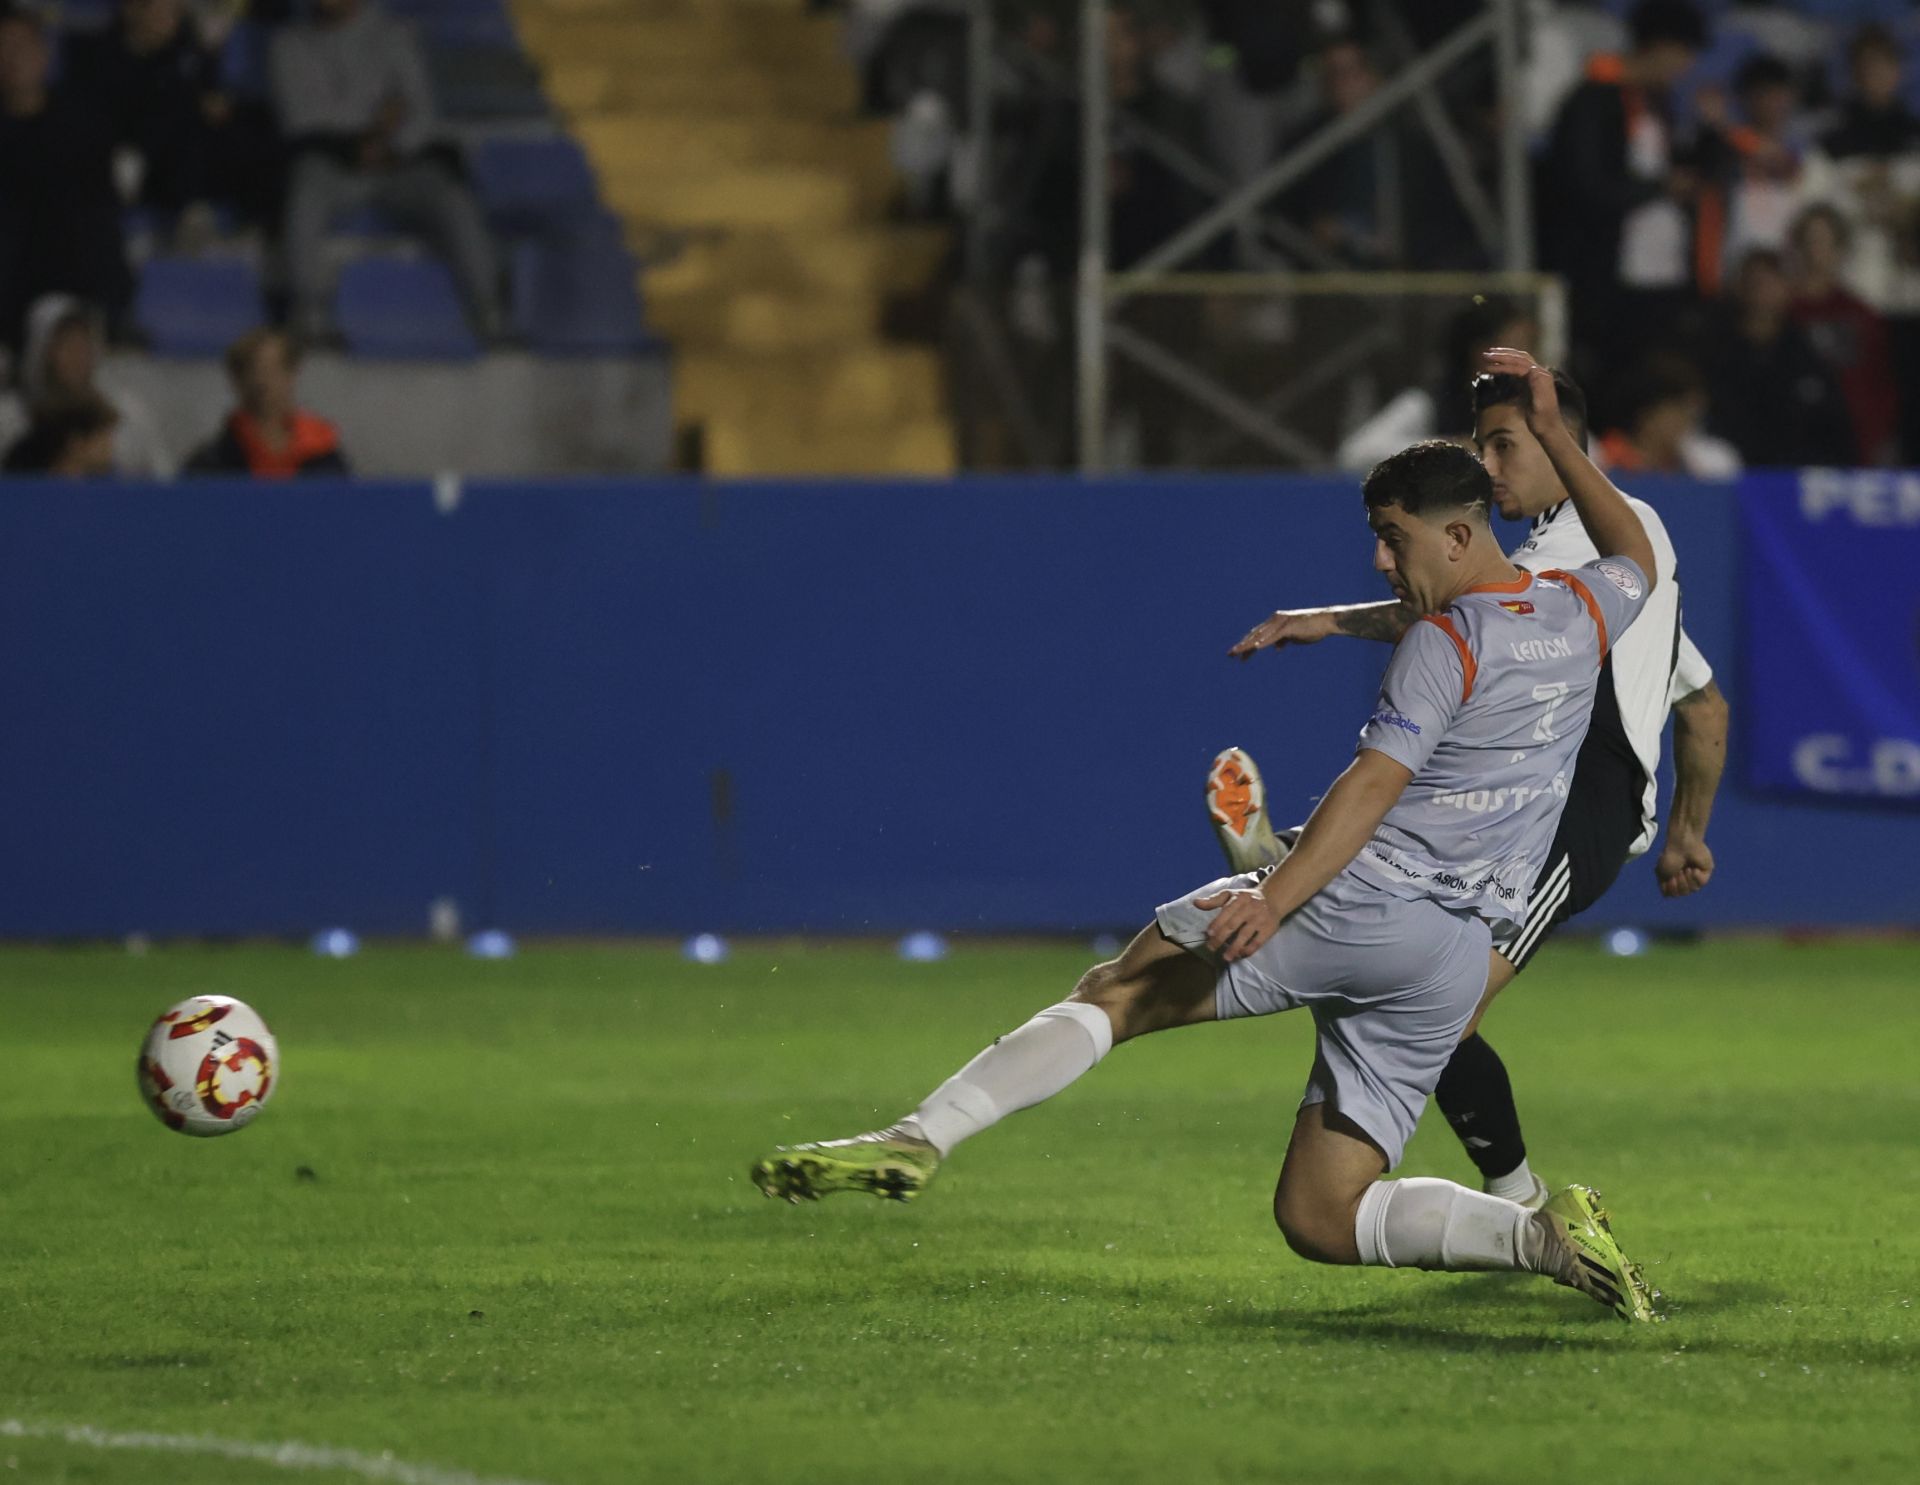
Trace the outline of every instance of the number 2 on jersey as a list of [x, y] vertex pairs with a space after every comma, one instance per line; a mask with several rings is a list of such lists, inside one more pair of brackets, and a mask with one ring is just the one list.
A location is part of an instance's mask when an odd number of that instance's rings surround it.
[[1532, 731], [1534, 740], [1544, 743], [1554, 741], [1558, 735], [1554, 729], [1555, 710], [1568, 694], [1570, 687], [1565, 681], [1535, 685], [1532, 690], [1532, 699], [1548, 703]]

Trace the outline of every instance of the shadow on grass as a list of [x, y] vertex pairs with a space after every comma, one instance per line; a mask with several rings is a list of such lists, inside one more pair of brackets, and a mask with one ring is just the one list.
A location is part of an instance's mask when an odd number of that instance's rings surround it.
[[[1688, 1321], [1736, 1319], [1773, 1329], [1775, 1311], [1790, 1296], [1782, 1289], [1749, 1281], [1689, 1284], [1685, 1297], [1665, 1302], [1666, 1324], [1628, 1327], [1608, 1313], [1575, 1297], [1495, 1273], [1458, 1281], [1438, 1295], [1318, 1312], [1241, 1308], [1212, 1312], [1206, 1318], [1214, 1327], [1271, 1332], [1277, 1342], [1290, 1343], [1304, 1338], [1392, 1345], [1453, 1353], [1541, 1354], [1558, 1351], [1616, 1349], [1622, 1342], [1705, 1357], [1727, 1356], [1781, 1364], [1859, 1365], [1892, 1371], [1911, 1371], [1920, 1359], [1920, 1342], [1890, 1341], [1855, 1336], [1703, 1333]], [[1538, 1327], [1515, 1333], [1514, 1326]]]

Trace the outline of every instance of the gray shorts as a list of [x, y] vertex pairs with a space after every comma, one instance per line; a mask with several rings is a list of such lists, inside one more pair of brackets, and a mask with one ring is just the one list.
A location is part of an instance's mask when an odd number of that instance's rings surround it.
[[[1492, 932], [1484, 921], [1425, 900], [1402, 900], [1345, 872], [1284, 921], [1278, 932], [1254, 955], [1219, 968], [1215, 1013], [1223, 1020], [1309, 1007], [1317, 1027], [1317, 1052], [1302, 1106], [1324, 1101], [1361, 1128], [1386, 1154], [1390, 1168], [1397, 1166], [1428, 1099], [1486, 988]], [[1265, 872], [1220, 878], [1156, 909], [1157, 924], [1168, 939], [1212, 963], [1220, 962], [1204, 945], [1213, 912], [1192, 906], [1193, 898], [1256, 885]]]

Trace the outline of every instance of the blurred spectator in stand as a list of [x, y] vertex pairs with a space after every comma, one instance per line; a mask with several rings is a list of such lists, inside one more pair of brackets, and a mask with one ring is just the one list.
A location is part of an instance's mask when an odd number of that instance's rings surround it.
[[[241, 105], [223, 90], [220, 46], [189, 17], [186, 0], [120, 0], [115, 25], [103, 31], [73, 35], [63, 45], [64, 85], [98, 115], [111, 120], [116, 145], [133, 153], [141, 166], [133, 202], [173, 216], [213, 200], [231, 202], [252, 218], [267, 222], [277, 203], [278, 148], [264, 108]], [[190, 232], [204, 232], [209, 225], [203, 213], [196, 213]]]
[[27, 308], [45, 293], [65, 291], [104, 306], [117, 329], [130, 296], [131, 278], [120, 234], [119, 207], [113, 184], [111, 133], [104, 118], [51, 87], [51, 50], [44, 23], [37, 16], [17, 10], [0, 13], [0, 344], [20, 346]]
[[450, 263], [475, 331], [484, 341], [496, 338], [503, 328], [497, 255], [476, 201], [460, 174], [458, 156], [439, 138], [425, 68], [411, 29], [361, 0], [313, 0], [311, 20], [290, 24], [275, 35], [269, 57], [274, 101], [293, 156], [284, 231], [296, 326], [305, 335], [328, 333], [326, 235], [335, 217], [371, 205], [427, 240]]
[[[1285, 215], [1305, 225], [1319, 246], [1342, 263], [1358, 266], [1385, 266], [1398, 256], [1389, 214], [1398, 203], [1398, 191], [1390, 204], [1387, 193], [1402, 183], [1393, 155], [1400, 142], [1394, 129], [1369, 130], [1321, 162], [1278, 198], [1277, 204]], [[1320, 49], [1314, 66], [1323, 102], [1284, 145], [1288, 150], [1365, 105], [1381, 87], [1381, 74], [1364, 46], [1352, 36], [1335, 36]]]
[[9, 450], [0, 466], [7, 473], [79, 478], [107, 476], [113, 473], [113, 437], [117, 416], [112, 407], [98, 396], [38, 408], [27, 431]]
[[1491, 346], [1508, 346], [1539, 354], [1539, 325], [1531, 313], [1517, 306], [1489, 303], [1467, 307], [1450, 325], [1438, 379], [1429, 387], [1412, 386], [1404, 389], [1345, 439], [1334, 454], [1335, 464], [1344, 469], [1363, 470], [1416, 441], [1439, 436], [1466, 442], [1473, 434], [1470, 387], [1483, 368], [1482, 353]]
[[1744, 260], [1709, 348], [1710, 426], [1733, 443], [1746, 463], [1763, 466], [1848, 465], [1859, 460], [1846, 407], [1826, 366], [1792, 316], [1792, 290], [1780, 253], [1754, 248]]
[[1741, 472], [1741, 456], [1732, 444], [1703, 430], [1709, 406], [1706, 383], [1696, 365], [1673, 352], [1656, 352], [1642, 361], [1629, 379], [1626, 394], [1614, 399], [1628, 409], [1622, 425], [1611, 428], [1600, 438], [1597, 458], [1603, 467], [1616, 472], [1679, 475], [1700, 479], [1729, 479]]
[[1698, 11], [1684, 0], [1641, 0], [1629, 14], [1630, 48], [1624, 55], [1598, 54], [1589, 60], [1586, 78], [1563, 102], [1538, 173], [1543, 263], [1567, 276], [1574, 333], [1581, 360], [1616, 363], [1691, 300], [1692, 268], [1687, 207], [1697, 192], [1698, 176], [1675, 163], [1670, 93], [1706, 44], [1707, 31]]
[[29, 314], [18, 392], [0, 398], [0, 450], [8, 447], [42, 411], [71, 403], [105, 401], [117, 418], [112, 447], [112, 471], [131, 478], [170, 479], [174, 469], [148, 408], [134, 393], [111, 384], [101, 370], [104, 348], [98, 313], [70, 295], [47, 295], [35, 303]]
[[186, 467], [189, 474], [241, 474], [278, 479], [316, 475], [350, 474], [335, 425], [297, 405], [295, 382], [299, 355], [286, 333], [264, 328], [245, 334], [228, 349], [225, 363], [236, 392], [238, 406], [231, 412], [218, 435], [194, 454]]
[[[1079, 240], [1080, 123], [1078, 106], [1046, 99], [1027, 122], [1029, 142], [1019, 200], [1010, 204], [1011, 214], [1025, 223], [1014, 235], [1014, 260], [1041, 252], [1057, 278], [1074, 272]], [[1109, 256], [1112, 267], [1125, 268], [1156, 247], [1205, 210], [1212, 200], [1129, 133], [1118, 133], [1109, 155]], [[1192, 102], [1163, 85], [1152, 65], [1167, 35], [1140, 22], [1136, 5], [1119, 4], [1107, 12], [1109, 103], [1193, 155], [1203, 155], [1204, 123]], [[1043, 37], [1069, 59], [1065, 32], [1040, 18], [1029, 35]], [[1188, 262], [1197, 266], [1222, 265], [1226, 238], [1222, 238]]]
[[1820, 139], [1822, 149], [1836, 161], [1859, 157], [1885, 159], [1920, 149], [1920, 124], [1902, 98], [1903, 54], [1898, 40], [1882, 25], [1867, 25], [1854, 35], [1847, 50], [1852, 91], [1842, 104], [1837, 121]]
[[1740, 117], [1736, 122], [1719, 90], [1703, 90], [1696, 99], [1696, 111], [1703, 127], [1698, 159], [1705, 177], [1696, 211], [1696, 278], [1703, 294], [1716, 295], [1726, 274], [1754, 247], [1784, 249], [1793, 217], [1801, 202], [1804, 144], [1798, 125], [1799, 94], [1791, 70], [1779, 59], [1763, 52], [1744, 62], [1733, 84]]
[[[1850, 229], [1850, 247], [1844, 269], [1845, 286], [1886, 319], [1896, 376], [1904, 385], [1920, 384], [1920, 196], [1920, 124], [1903, 101], [1903, 54], [1895, 35], [1878, 25], [1858, 30], [1847, 49], [1851, 87], [1834, 127], [1821, 137], [1819, 148], [1809, 160], [1808, 199], [1829, 201], [1841, 211]], [[1920, 451], [1920, 396], [1902, 399], [1900, 440], [1908, 452]]]
[[1868, 465], [1887, 466], [1898, 462], [1899, 401], [1886, 324], [1880, 315], [1842, 284], [1841, 274], [1848, 250], [1848, 226], [1842, 214], [1830, 204], [1816, 204], [1798, 216], [1791, 231], [1792, 315], [1837, 381], [1847, 406], [1859, 459]]

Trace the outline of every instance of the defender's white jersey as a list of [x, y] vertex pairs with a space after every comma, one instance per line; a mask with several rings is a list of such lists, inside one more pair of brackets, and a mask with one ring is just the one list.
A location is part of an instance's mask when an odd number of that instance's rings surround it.
[[[1648, 503], [1630, 496], [1627, 501], [1641, 519], [1654, 550], [1658, 584], [1634, 626], [1621, 637], [1611, 652], [1613, 683], [1627, 742], [1640, 762], [1646, 781], [1642, 806], [1643, 828], [1631, 851], [1635, 856], [1645, 853], [1657, 835], [1657, 776], [1665, 725], [1673, 702], [1707, 685], [1714, 672], [1681, 627], [1681, 591], [1676, 578], [1676, 553], [1662, 521]], [[1536, 573], [1552, 569], [1574, 569], [1596, 561], [1599, 555], [1570, 501], [1564, 501], [1535, 517], [1527, 540], [1510, 555], [1513, 563]], [[1596, 712], [1595, 726], [1604, 725]]]

